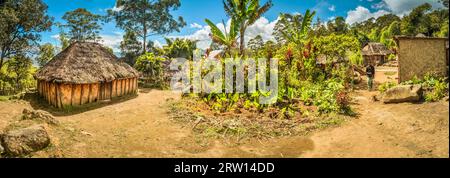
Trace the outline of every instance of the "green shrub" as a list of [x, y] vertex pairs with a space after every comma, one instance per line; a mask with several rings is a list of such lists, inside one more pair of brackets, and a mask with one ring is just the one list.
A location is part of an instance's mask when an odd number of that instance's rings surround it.
[[417, 84], [422, 85], [422, 86], [431, 90], [431, 92], [425, 94], [424, 99], [428, 102], [434, 102], [439, 100], [443, 98], [448, 95], [448, 83], [447, 78], [441, 77], [439, 77], [433, 74], [427, 74], [422, 78], [424, 79], [419, 79], [419, 78], [415, 76], [411, 80], [401, 83], [404, 84]]
[[156, 87], [161, 88], [165, 86], [164, 75], [164, 71], [163, 64], [162, 64], [165, 60], [165, 58], [161, 57], [149, 52], [142, 55], [138, 57], [134, 66], [138, 71], [142, 72], [145, 79], [144, 84], [142, 84], [146, 86], [149, 84]]
[[445, 97], [448, 93], [447, 83], [443, 81], [437, 80], [435, 81], [433, 81], [433, 88], [432, 92], [429, 93], [425, 95], [425, 101], [430, 102], [434, 102], [439, 100]]
[[395, 87], [397, 84], [393, 82], [388, 82], [381, 84], [378, 88], [378, 90], [382, 93], [383, 93], [391, 88]]

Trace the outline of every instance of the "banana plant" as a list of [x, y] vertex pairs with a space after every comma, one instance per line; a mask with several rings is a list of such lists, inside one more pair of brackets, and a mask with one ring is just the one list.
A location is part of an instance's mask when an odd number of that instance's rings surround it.
[[309, 30], [310, 30], [312, 21], [316, 13], [314, 10], [311, 14], [310, 10], [307, 10], [304, 16], [298, 15], [294, 15], [294, 16], [287, 14], [282, 14], [281, 17], [281, 23], [283, 23], [285, 27], [285, 28], [281, 33], [282, 35], [287, 41], [292, 42], [300, 46], [302, 46], [303, 42], [307, 39]]
[[224, 0], [223, 2], [225, 11], [230, 18], [234, 19], [237, 23], [239, 27], [240, 41], [240, 55], [244, 55], [245, 47], [245, 32], [248, 27], [253, 24], [265, 13], [273, 6], [272, 0], [268, 0], [266, 3], [261, 6], [260, 4], [260, 0]]
[[[229, 55], [231, 56], [231, 51], [236, 45], [238, 30], [235, 20], [231, 20], [230, 28], [228, 33], [226, 27], [224, 32], [221, 31], [213, 22], [208, 19], [205, 19], [205, 22], [210, 26], [211, 30], [210, 38], [211, 37], [213, 42], [225, 46], [225, 52]], [[224, 26], [226, 25], [223, 21]]]

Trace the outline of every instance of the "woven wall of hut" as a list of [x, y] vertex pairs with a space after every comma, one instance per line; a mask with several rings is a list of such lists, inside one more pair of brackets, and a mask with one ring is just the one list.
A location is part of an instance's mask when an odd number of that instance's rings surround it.
[[399, 83], [409, 80], [413, 79], [415, 76], [419, 78], [423, 78], [427, 74], [436, 74], [442, 76], [446, 76], [447, 72], [447, 67], [446, 63], [447, 59], [446, 50], [446, 45], [447, 39], [443, 38], [412, 38], [405, 37], [397, 39], [398, 49], [399, 77]]
[[137, 78], [129, 78], [127, 79], [118, 79], [111, 82], [96, 83], [88, 84], [67, 84], [61, 83], [47, 82], [43, 80], [38, 80], [38, 93], [46, 99], [48, 103], [58, 108], [64, 108], [70, 106], [79, 106], [84, 104], [107, 100], [109, 100], [118, 97], [132, 94], [136, 94], [138, 89], [138, 85]]

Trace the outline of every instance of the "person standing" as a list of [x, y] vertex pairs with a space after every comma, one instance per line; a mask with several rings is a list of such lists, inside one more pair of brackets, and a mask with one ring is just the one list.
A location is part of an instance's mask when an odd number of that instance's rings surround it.
[[373, 82], [375, 74], [375, 67], [371, 64], [369, 64], [366, 69], [366, 73], [368, 80], [368, 90], [371, 91], [373, 87]]

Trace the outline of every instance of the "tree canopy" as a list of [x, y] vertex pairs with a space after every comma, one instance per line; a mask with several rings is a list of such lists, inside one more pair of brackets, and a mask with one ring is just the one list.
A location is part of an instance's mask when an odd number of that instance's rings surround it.
[[104, 17], [94, 14], [83, 8], [79, 8], [73, 11], [66, 12], [62, 18], [68, 23], [61, 25], [69, 30], [67, 35], [71, 42], [79, 41], [83, 42], [88, 41], [97, 41], [101, 39], [99, 35], [100, 30], [102, 29], [101, 25], [104, 20]]
[[48, 43], [45, 44], [40, 46], [38, 57], [37, 56], [36, 60], [40, 67], [42, 67], [48, 62], [55, 56], [55, 48], [52, 44]]
[[41, 37], [40, 33], [51, 29], [53, 18], [47, 15], [47, 5], [41, 0], [5, 0], [0, 8], [0, 70], [3, 66], [5, 59], [15, 55], [29, 52], [32, 46], [37, 44]]
[[177, 18], [173, 17], [171, 13], [172, 10], [177, 10], [181, 5], [180, 0], [116, 0], [116, 10], [111, 9], [107, 13], [116, 21], [116, 25], [126, 31], [132, 31], [141, 39], [142, 45], [142, 49], [141, 53], [145, 53], [147, 50], [147, 37], [155, 35], [161, 35], [176, 31], [179, 32], [181, 28], [185, 26], [186, 24], [181, 16]]

